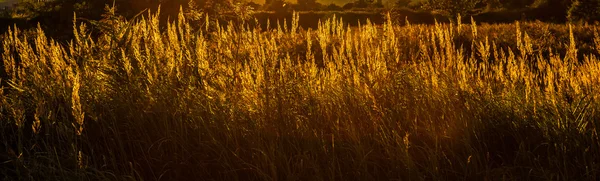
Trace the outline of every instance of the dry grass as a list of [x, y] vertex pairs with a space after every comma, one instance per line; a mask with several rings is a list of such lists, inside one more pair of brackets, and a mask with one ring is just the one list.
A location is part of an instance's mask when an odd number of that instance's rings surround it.
[[[475, 179], [496, 180], [597, 180], [600, 173], [600, 146], [596, 129], [600, 126], [599, 105], [600, 63], [595, 52], [583, 55], [579, 52], [576, 37], [570, 25], [550, 25], [569, 32], [570, 39], [556, 42], [541, 49], [519, 23], [501, 26], [515, 35], [498, 41], [491, 37], [493, 25], [449, 24], [397, 26], [389, 22], [382, 26], [364, 24], [356, 28], [345, 27], [341, 21], [334, 18], [321, 24], [318, 29], [303, 31], [294, 23], [268, 30], [252, 29], [240, 24], [221, 25], [208, 22], [196, 32], [182, 14], [175, 22], [160, 27], [157, 13], [129, 22], [116, 19], [103, 21], [107, 27], [99, 37], [93, 39], [85, 24], [74, 24], [75, 38], [67, 44], [61, 44], [46, 37], [42, 29], [26, 34], [14, 28], [4, 35], [2, 59], [4, 69], [0, 92], [0, 160], [0, 173], [5, 179], [40, 180], [363, 180], [454, 180]], [[594, 32], [593, 48], [600, 50], [598, 26], [586, 26]], [[497, 41], [512, 42], [516, 47], [498, 45]], [[561, 53], [553, 47], [567, 47]]]

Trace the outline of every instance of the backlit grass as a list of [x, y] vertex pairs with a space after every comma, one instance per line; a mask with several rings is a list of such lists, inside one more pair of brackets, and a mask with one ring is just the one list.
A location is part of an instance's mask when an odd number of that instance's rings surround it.
[[597, 180], [600, 173], [600, 144], [597, 129], [600, 125], [600, 61], [596, 58], [600, 52], [599, 26], [526, 23], [491, 25], [462, 24], [396, 25], [390, 22], [378, 27], [369, 23], [354, 27], [344, 26], [342, 21], [334, 18], [320, 24], [319, 28], [306, 30], [298, 27], [296, 18], [292, 24], [271, 22], [270, 29], [253, 29], [240, 23], [218, 24], [213, 21], [188, 21], [182, 13], [175, 21], [160, 26], [158, 14], [151, 14], [128, 22], [111, 15], [99, 23], [101, 32], [98, 37], [92, 36], [89, 25], [74, 22], [74, 39], [67, 43], [57, 42], [45, 36], [42, 28], [30, 33], [14, 28], [4, 35], [0, 97], [0, 175], [9, 180], [352, 180], [462, 180], [466, 179], [505, 180]]

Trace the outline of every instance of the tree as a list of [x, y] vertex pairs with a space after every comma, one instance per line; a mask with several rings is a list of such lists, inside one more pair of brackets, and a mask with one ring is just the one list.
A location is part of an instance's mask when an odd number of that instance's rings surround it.
[[349, 8], [350, 6], [353, 8], [378, 8], [383, 7], [383, 4], [381, 0], [357, 0], [353, 2], [355, 3], [349, 3], [344, 6], [344, 7], [348, 6]]
[[535, 0], [494, 0], [497, 1], [504, 7], [502, 8], [515, 9], [521, 9], [526, 8], [535, 2]]
[[345, 10], [349, 10], [354, 8], [354, 3], [348, 3], [344, 5], [343, 5], [342, 9]]
[[567, 19], [572, 22], [581, 21], [586, 22], [599, 21], [600, 19], [600, 0], [574, 0], [571, 5], [567, 13]]
[[487, 0], [426, 0], [424, 4], [425, 8], [431, 10], [440, 12], [440, 13], [453, 18], [460, 14], [464, 16], [473, 14], [476, 8], [484, 6]]
[[328, 5], [325, 8], [326, 11], [339, 11], [343, 10], [342, 7], [341, 7], [338, 5], [334, 3], [332, 3]]
[[367, 6], [373, 1], [371, 0], [358, 0], [354, 3], [354, 7], [357, 8], [367, 8]]
[[283, 0], [268, 0], [266, 1], [265, 2], [264, 9], [268, 11], [274, 11], [277, 13], [284, 13], [289, 11], [289, 7], [287, 3]]
[[413, 0], [397, 0], [395, 4], [395, 6], [401, 8], [408, 7], [408, 6], [411, 2]]
[[246, 6], [247, 6], [255, 10], [257, 10], [261, 8], [261, 5], [256, 3], [252, 1], [251, 1], [247, 3], [246, 2]]
[[315, 0], [297, 0], [297, 9], [303, 11], [316, 10], [320, 9], [320, 6], [323, 6]]

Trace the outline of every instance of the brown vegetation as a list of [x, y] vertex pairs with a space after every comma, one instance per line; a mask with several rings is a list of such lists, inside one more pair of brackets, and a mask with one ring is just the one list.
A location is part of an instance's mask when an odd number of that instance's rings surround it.
[[[504, 179], [511, 180], [598, 180], [600, 167], [600, 143], [597, 131], [600, 125], [600, 60], [599, 26], [578, 26], [535, 23], [488, 25], [453, 23], [399, 26], [390, 21], [380, 26], [368, 22], [352, 29], [336, 18], [324, 21], [315, 29], [300, 30], [297, 13], [289, 27], [282, 24], [265, 31], [234, 23], [228, 27], [208, 21], [196, 30], [181, 13], [179, 19], [160, 27], [157, 14], [130, 21], [116, 19], [101, 21], [106, 28], [95, 38], [85, 24], [74, 23], [74, 39], [67, 44], [61, 44], [47, 37], [41, 27], [31, 33], [12, 28], [4, 35], [3, 44], [0, 97], [0, 173], [5, 180], [269, 180], [442, 180]], [[586, 45], [590, 51], [579, 52]]]

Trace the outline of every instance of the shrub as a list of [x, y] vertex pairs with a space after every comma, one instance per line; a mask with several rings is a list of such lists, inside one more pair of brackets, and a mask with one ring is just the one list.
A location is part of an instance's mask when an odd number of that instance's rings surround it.
[[568, 10], [567, 15], [567, 19], [572, 22], [581, 21], [587, 22], [591, 22], [600, 20], [600, 1], [598, 0], [575, 0], [573, 2]]
[[265, 5], [264, 6], [264, 10], [277, 12], [278, 13], [285, 13], [290, 11], [290, 6], [283, 0], [270, 0], [272, 1], [267, 1]]
[[355, 3], [349, 3], [345, 4], [342, 8], [345, 10], [349, 10], [354, 8], [355, 7]]
[[330, 3], [332, 4], [327, 5], [324, 10], [329, 11], [340, 11], [344, 9], [338, 5], [334, 3]]
[[468, 16], [472, 14], [475, 14], [476, 8], [480, 7], [486, 2], [483, 0], [427, 0], [424, 5], [427, 9], [437, 11], [449, 17], [455, 17], [460, 14], [463, 16]]
[[296, 10], [305, 11], [315, 11], [321, 9], [322, 5], [315, 0], [297, 0], [296, 9]]
[[411, 0], [397, 0], [395, 4], [396, 7], [408, 7], [408, 5], [413, 1]]

